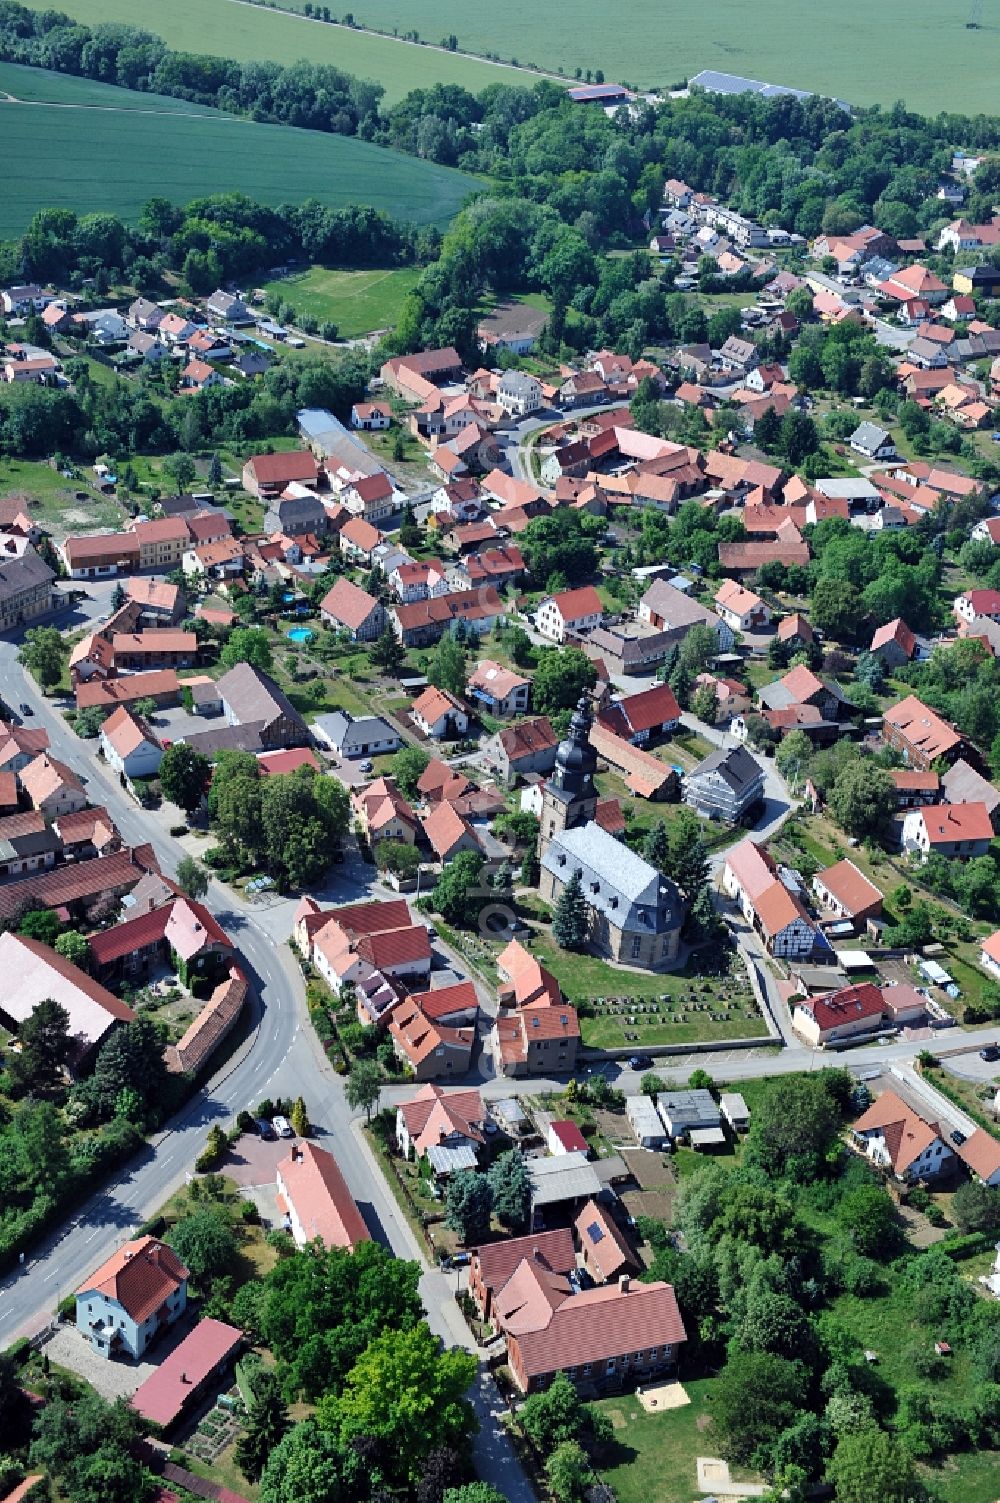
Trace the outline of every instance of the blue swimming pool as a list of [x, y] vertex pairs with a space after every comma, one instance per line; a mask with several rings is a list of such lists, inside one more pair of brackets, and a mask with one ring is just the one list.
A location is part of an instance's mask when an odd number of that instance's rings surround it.
[[298, 627], [289, 631], [288, 635], [289, 640], [301, 643], [310, 641], [314, 634], [311, 629], [303, 627]]

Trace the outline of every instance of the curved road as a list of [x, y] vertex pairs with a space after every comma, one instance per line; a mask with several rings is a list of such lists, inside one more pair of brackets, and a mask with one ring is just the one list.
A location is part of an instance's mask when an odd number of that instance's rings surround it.
[[[25, 1268], [0, 1281], [0, 1346], [43, 1325], [64, 1298], [182, 1184], [214, 1121], [228, 1127], [236, 1113], [268, 1095], [304, 1095], [317, 1139], [332, 1149], [372, 1233], [398, 1256], [417, 1260], [425, 1268], [420, 1287], [430, 1327], [448, 1345], [462, 1345], [480, 1356], [454, 1300], [454, 1287], [443, 1273], [429, 1267], [398, 1208], [346, 1102], [342, 1082], [330, 1068], [306, 1020], [305, 989], [300, 970], [286, 943], [294, 904], [286, 900], [254, 906], [213, 880], [205, 901], [241, 951], [254, 988], [252, 1032], [240, 1049], [116, 1180], [88, 1199], [72, 1220], [30, 1252]], [[11, 706], [30, 701], [36, 712], [28, 723], [46, 726], [54, 753], [87, 777], [90, 801], [106, 805], [128, 844], [152, 843], [165, 874], [172, 875], [184, 851], [157, 816], [137, 807], [93, 753], [94, 744], [79, 740], [17, 662], [18, 642], [0, 640], [0, 695]], [[483, 1365], [471, 1395], [481, 1425], [475, 1445], [477, 1471], [512, 1503], [533, 1503], [534, 1495], [501, 1422], [504, 1404]], [[323, 895], [344, 900], [365, 895], [349, 878], [338, 878], [336, 891]]]

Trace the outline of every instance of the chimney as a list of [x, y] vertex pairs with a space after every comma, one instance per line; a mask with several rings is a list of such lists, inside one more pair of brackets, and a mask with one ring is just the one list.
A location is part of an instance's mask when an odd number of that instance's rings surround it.
[[621, 1274], [619, 1278], [619, 1290], [622, 1295], [627, 1294], [630, 1284], [630, 1278], [628, 1274]]
[[180, 1381], [184, 1384], [188, 1384], [190, 1381], [185, 1371], [181, 1373]]

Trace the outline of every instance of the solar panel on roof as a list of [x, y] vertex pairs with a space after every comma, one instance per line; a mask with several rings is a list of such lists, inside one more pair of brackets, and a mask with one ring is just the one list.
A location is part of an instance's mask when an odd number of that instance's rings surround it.
[[587, 1233], [591, 1241], [595, 1244], [599, 1243], [604, 1237], [604, 1232], [599, 1222], [595, 1221], [587, 1227]]

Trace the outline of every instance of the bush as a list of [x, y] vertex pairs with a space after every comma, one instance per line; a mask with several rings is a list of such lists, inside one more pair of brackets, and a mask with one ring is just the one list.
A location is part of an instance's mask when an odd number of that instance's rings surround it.
[[237, 1127], [241, 1133], [255, 1132], [255, 1122], [253, 1116], [245, 1110], [239, 1112], [237, 1119]]
[[24, 1365], [31, 1353], [31, 1344], [27, 1337], [19, 1337], [6, 1348], [4, 1354], [15, 1366], [20, 1367]]
[[845, 1292], [860, 1298], [871, 1298], [879, 1296], [885, 1292], [886, 1285], [882, 1270], [879, 1264], [871, 1258], [856, 1256], [846, 1260], [842, 1267], [840, 1278]]
[[156, 1215], [147, 1221], [138, 1229], [137, 1236], [142, 1237], [149, 1236], [161, 1239], [166, 1229], [165, 1218], [161, 1215]]
[[248, 1224], [258, 1224], [260, 1219], [258, 1209], [255, 1203], [249, 1200], [244, 1200], [242, 1203], [240, 1213], [242, 1221]]
[[76, 1311], [76, 1300], [75, 1295], [71, 1295], [60, 1300], [57, 1309], [57, 1316], [60, 1321], [75, 1321]]

